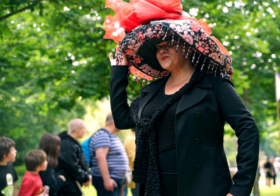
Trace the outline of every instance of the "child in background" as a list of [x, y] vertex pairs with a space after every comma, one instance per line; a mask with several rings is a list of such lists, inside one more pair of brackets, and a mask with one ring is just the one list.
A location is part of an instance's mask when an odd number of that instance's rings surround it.
[[14, 169], [13, 165], [11, 163], [15, 161], [16, 153], [17, 152], [15, 148], [15, 143], [12, 139], [2, 136], [4, 137], [0, 137], [0, 196], [16, 196], [17, 194], [17, 189], [16, 182], [18, 179], [16, 172]]
[[65, 181], [65, 177], [64, 176], [55, 174], [55, 172], [54, 168], [57, 166], [58, 162], [58, 157], [60, 153], [60, 138], [57, 136], [49, 133], [45, 133], [47, 134], [44, 134], [40, 141], [39, 145], [39, 149], [43, 150], [46, 153], [47, 157], [48, 165], [46, 170], [44, 171], [40, 171], [39, 174], [40, 175], [43, 182], [43, 185], [47, 185], [50, 187], [49, 196], [57, 196], [57, 193], [62, 185], [63, 185]]
[[40, 171], [45, 171], [47, 167], [47, 162], [46, 157], [47, 159], [45, 152], [41, 150], [32, 150], [27, 153], [24, 159], [25, 164], [27, 170], [23, 178], [19, 191], [19, 196], [48, 196], [44, 189], [44, 188], [48, 189], [47, 188], [42, 186], [42, 181], [39, 174]]

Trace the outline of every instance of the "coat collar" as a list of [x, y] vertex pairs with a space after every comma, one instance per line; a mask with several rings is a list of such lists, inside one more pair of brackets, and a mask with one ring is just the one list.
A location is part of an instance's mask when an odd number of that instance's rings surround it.
[[211, 80], [210, 81], [210, 77], [214, 77], [211, 75], [206, 75], [200, 82], [195, 85], [196, 87], [204, 89], [212, 88], [213, 86], [213, 84]]
[[148, 101], [152, 99], [160, 89], [166, 82], [168, 78], [168, 77], [160, 79], [156, 81], [155, 81], [149, 85], [145, 87], [140, 90], [141, 92], [147, 94], [143, 98], [139, 100], [139, 105], [138, 118], [141, 118], [142, 111], [144, 107], [148, 102]]
[[157, 89], [167, 82], [167, 81], [169, 77], [168, 75], [167, 77], [160, 79], [157, 80], [146, 86], [139, 90], [141, 91], [139, 92], [148, 93], [152, 91], [157, 91]]
[[[153, 82], [150, 84], [146, 86], [139, 90], [141, 91], [139, 92], [148, 93], [152, 91], [157, 91], [157, 89], [163, 85], [164, 84], [165, 84], [169, 77], [169, 76], [166, 77]], [[195, 85], [196, 87], [205, 89], [210, 88], [214, 87], [213, 86], [213, 85], [209, 77], [211, 76], [207, 75], [200, 81], [200, 82]]]
[[[176, 113], [177, 114], [189, 108], [194, 105], [200, 101], [206, 96], [207, 92], [207, 91], [203, 89], [208, 89], [213, 87], [213, 85], [208, 75], [207, 75], [198, 83], [195, 86], [190, 92], [182, 96], [182, 97], [179, 103]], [[149, 85], [144, 87], [140, 90], [141, 92], [146, 94], [144, 97], [139, 100], [139, 106], [138, 117], [141, 118], [141, 115], [144, 107], [156, 94], [166, 82], [168, 80], [169, 76], [155, 81]]]

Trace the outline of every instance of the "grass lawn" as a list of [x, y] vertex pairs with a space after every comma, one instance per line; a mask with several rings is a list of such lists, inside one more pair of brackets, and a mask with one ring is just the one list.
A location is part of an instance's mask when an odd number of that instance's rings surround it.
[[261, 196], [280, 196], [280, 185], [274, 186], [271, 187], [273, 188], [270, 188], [264, 185], [260, 185], [260, 192]]
[[[260, 185], [260, 190], [261, 196], [280, 196], [280, 185], [274, 186], [271, 187], [273, 188], [268, 188], [268, 187], [264, 185]], [[97, 196], [96, 191], [92, 185], [90, 188], [83, 188], [84, 192], [85, 192], [86, 196]], [[133, 195], [129, 191], [127, 196], [131, 196]]]
[[[272, 186], [272, 188], [269, 188], [262, 183], [258, 186], [260, 186], [260, 190], [261, 196], [280, 196], [280, 184], [279, 184], [276, 186]], [[22, 178], [26, 170], [24, 164], [23, 166], [19, 166], [15, 167], [15, 169], [17, 173], [19, 180], [18, 179], [17, 184], [18, 188], [19, 188]], [[97, 196], [95, 188], [92, 185], [88, 188], [83, 188], [84, 192], [85, 192], [86, 196]], [[129, 189], [127, 196], [132, 196], [132, 195]]]
[[[97, 196], [97, 194], [95, 189], [92, 185], [88, 188], [83, 188], [84, 192], [86, 195], [87, 196]], [[130, 193], [130, 189], [129, 188], [127, 196], [132, 196], [131, 191]]]

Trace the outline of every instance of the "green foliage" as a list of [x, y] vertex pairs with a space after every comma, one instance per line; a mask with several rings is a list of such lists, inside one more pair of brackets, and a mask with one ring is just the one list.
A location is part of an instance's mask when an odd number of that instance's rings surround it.
[[[109, 95], [110, 70], [108, 54], [115, 51], [116, 44], [110, 40], [104, 40], [103, 22], [107, 14], [113, 15], [112, 9], [105, 9], [105, 0], [43, 0], [1, 0], [0, 7], [0, 40], [1, 46], [0, 57], [0, 134], [14, 138], [20, 151], [18, 160], [21, 160], [27, 150], [33, 148], [37, 148], [38, 142], [44, 131], [56, 133], [66, 128], [68, 122], [71, 118], [78, 117], [82, 118], [85, 113], [86, 99], [99, 100]], [[184, 10], [194, 15], [198, 19], [203, 16], [211, 26], [213, 33], [226, 47], [232, 54], [234, 71], [233, 80], [236, 89], [253, 115], [261, 131], [261, 138], [276, 131], [276, 110], [274, 80], [274, 71], [279, 63], [279, 22], [279, 5], [277, 1], [269, 0], [265, 2], [261, 1], [243, 1], [243, 3], [214, 0], [209, 1], [193, 0], [186, 1], [182, 0]], [[139, 94], [141, 86], [136, 84], [130, 76], [130, 82], [128, 88], [130, 100]], [[229, 127], [227, 133], [233, 134]]]
[[[280, 23], [278, 19], [280, 5], [278, 1], [227, 1], [216, 0], [214, 1], [197, 1], [192, 3], [188, 1], [184, 4], [185, 10], [189, 10], [198, 7], [197, 14], [197, 20], [201, 17], [207, 18], [207, 22], [211, 25], [213, 34], [216, 37], [221, 41], [232, 54], [233, 62], [235, 73], [232, 78], [237, 91], [241, 96], [244, 102], [253, 115], [257, 123], [260, 130], [261, 140], [271, 133], [277, 131], [276, 120], [275, 86], [274, 77], [274, 70], [279, 69], [280, 56], [279, 43], [280, 45], [279, 29]], [[275, 135], [276, 141], [279, 145], [279, 138]]]

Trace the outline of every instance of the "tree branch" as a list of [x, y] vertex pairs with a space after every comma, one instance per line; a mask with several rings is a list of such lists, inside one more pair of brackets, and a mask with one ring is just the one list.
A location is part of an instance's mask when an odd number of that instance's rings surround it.
[[16, 14], [24, 11], [30, 8], [35, 6], [44, 0], [35, 0], [34, 3], [23, 8], [12, 13], [6, 14], [8, 15], [2, 16], [0, 17], [0, 21], [7, 19], [7, 18], [12, 16]]

